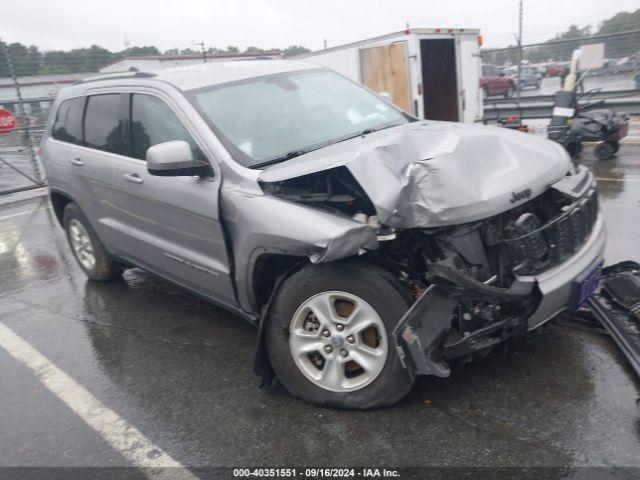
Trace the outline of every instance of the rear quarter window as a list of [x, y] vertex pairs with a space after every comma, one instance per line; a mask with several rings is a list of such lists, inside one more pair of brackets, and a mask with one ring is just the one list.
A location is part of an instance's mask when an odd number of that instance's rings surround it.
[[79, 145], [83, 144], [82, 125], [85, 101], [84, 96], [63, 101], [57, 111], [52, 131], [52, 137], [58, 140]]
[[84, 125], [84, 137], [86, 146], [112, 153], [120, 154], [123, 152], [122, 139], [122, 123], [120, 117], [120, 108], [121, 94], [103, 94], [99, 95], [90, 96], [87, 101]]

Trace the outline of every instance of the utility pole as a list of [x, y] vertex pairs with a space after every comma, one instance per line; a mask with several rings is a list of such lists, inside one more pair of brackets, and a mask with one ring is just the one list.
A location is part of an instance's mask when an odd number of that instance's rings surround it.
[[521, 67], [523, 54], [522, 49], [522, 39], [523, 17], [523, 0], [519, 0], [519, 20], [518, 35], [517, 48], [518, 58], [517, 67], [516, 90], [516, 96], [518, 107], [519, 108], [520, 97], [521, 87]]
[[193, 45], [199, 46], [201, 47], [203, 62], [206, 63], [207, 63], [207, 59], [205, 49], [205, 43], [201, 41], [202, 42], [193, 42], [192, 41]]

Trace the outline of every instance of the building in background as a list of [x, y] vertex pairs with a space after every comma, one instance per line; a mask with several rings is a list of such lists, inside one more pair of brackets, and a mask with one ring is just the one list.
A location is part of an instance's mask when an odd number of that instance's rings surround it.
[[[125, 57], [117, 60], [104, 66], [100, 69], [100, 73], [111, 73], [128, 71], [134, 68], [140, 71], [147, 72], [153, 72], [168, 68], [193, 65], [203, 63], [205, 59], [202, 55], [160, 55], [156, 56], [139, 56]], [[213, 54], [206, 54], [206, 62], [218, 62], [236, 60], [269, 59], [277, 59], [282, 57], [281, 52], [264, 52], [259, 54], [237, 53]]]
[[[30, 122], [44, 122], [50, 106], [54, 98], [61, 89], [72, 84], [76, 81], [96, 74], [94, 73], [71, 73], [69, 74], [54, 74], [31, 76], [24, 76], [18, 77], [21, 93], [24, 103], [25, 114], [30, 117]], [[13, 79], [9, 77], [0, 78], [0, 108], [3, 108], [15, 114], [19, 113], [16, 107], [17, 99], [16, 88]]]

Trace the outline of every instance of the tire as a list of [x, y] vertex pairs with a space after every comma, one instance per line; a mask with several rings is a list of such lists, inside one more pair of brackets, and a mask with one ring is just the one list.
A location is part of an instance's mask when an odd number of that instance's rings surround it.
[[606, 160], [612, 157], [615, 153], [614, 148], [609, 142], [603, 142], [596, 145], [594, 149], [594, 156], [599, 160]]
[[610, 141], [607, 143], [610, 143], [613, 148], [613, 152], [614, 154], [618, 152], [620, 147], [620, 145], [618, 141]]
[[[414, 383], [395, 351], [392, 332], [398, 321], [407, 310], [411, 302], [409, 296], [390, 273], [377, 266], [355, 261], [346, 261], [308, 266], [290, 276], [282, 285], [274, 300], [267, 326], [267, 346], [270, 362], [279, 380], [291, 394], [314, 404], [345, 409], [369, 409], [394, 405], [409, 392]], [[355, 325], [346, 317], [340, 317], [336, 310], [347, 295], [356, 302], [365, 313], [359, 317], [368, 321], [377, 315], [374, 334], [379, 344], [364, 344], [366, 331], [372, 332], [369, 327], [353, 335], [343, 337], [335, 330], [344, 320], [344, 334], [348, 334]], [[368, 351], [385, 352], [384, 358], [377, 354], [372, 363], [378, 370], [370, 369], [371, 375], [355, 361], [363, 350]], [[322, 301], [321, 305], [331, 305], [331, 320], [339, 319], [337, 323], [314, 316], [308, 305]], [[319, 347], [311, 353], [297, 353], [294, 360], [295, 347], [300, 338], [317, 340]], [[341, 382], [324, 382], [324, 370], [331, 365], [336, 366], [333, 370]], [[311, 318], [311, 330], [300, 330], [300, 321], [303, 317], [305, 327]], [[349, 350], [348, 358], [340, 358], [345, 349]], [[326, 353], [327, 345], [333, 345], [333, 351]], [[312, 331], [314, 319], [320, 323]], [[353, 378], [346, 377], [353, 373]], [[314, 382], [312, 376], [318, 377]]]
[[582, 143], [580, 142], [570, 142], [566, 144], [566, 149], [569, 154], [572, 158], [575, 158], [579, 156], [582, 150]]
[[88, 221], [77, 205], [73, 203], [66, 204], [63, 214], [63, 226], [65, 230], [70, 247], [80, 267], [91, 280], [105, 282], [113, 280], [121, 276], [122, 272], [121, 266], [115, 262], [95, 233]]

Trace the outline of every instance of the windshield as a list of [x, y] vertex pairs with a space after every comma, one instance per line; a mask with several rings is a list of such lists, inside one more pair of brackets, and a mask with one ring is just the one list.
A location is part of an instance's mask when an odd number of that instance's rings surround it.
[[238, 162], [248, 167], [257, 167], [286, 160], [318, 148], [365, 133], [409, 122], [410, 118], [377, 96], [344, 77], [325, 69], [315, 69], [283, 73], [198, 89], [188, 93], [190, 99]]

